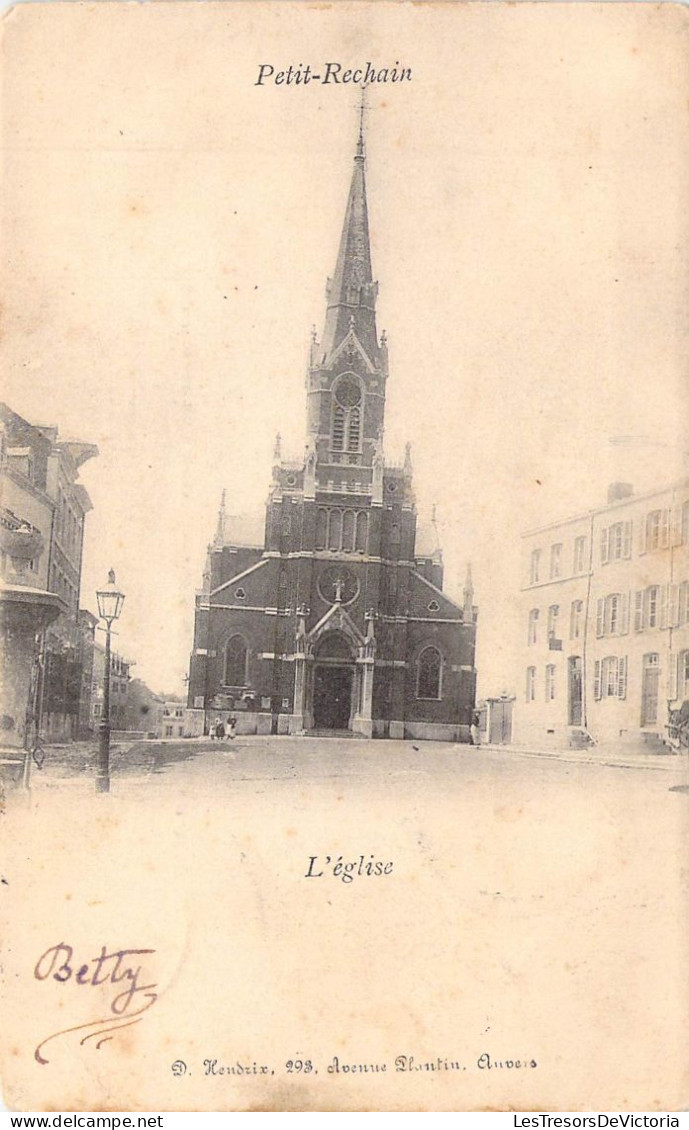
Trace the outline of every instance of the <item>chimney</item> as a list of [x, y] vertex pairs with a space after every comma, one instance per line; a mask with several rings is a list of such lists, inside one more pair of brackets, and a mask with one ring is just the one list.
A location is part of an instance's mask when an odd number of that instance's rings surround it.
[[633, 484], [617, 481], [609, 485], [607, 493], [607, 502], [609, 505], [622, 500], [629, 498], [633, 495]]

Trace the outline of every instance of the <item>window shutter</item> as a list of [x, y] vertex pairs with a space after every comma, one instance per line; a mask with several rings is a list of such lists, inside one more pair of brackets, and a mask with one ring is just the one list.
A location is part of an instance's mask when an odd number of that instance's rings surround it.
[[618, 668], [617, 696], [622, 699], [626, 698], [627, 688], [627, 656], [619, 657]]
[[624, 523], [623, 534], [623, 557], [627, 559], [631, 557], [632, 531], [633, 525], [631, 520]]
[[628, 633], [629, 629], [629, 613], [631, 593], [620, 594], [619, 633], [623, 635]]
[[598, 701], [601, 697], [601, 661], [596, 659], [594, 670], [594, 698]]
[[600, 638], [604, 633], [604, 598], [599, 598], [597, 602], [597, 611], [596, 634]]
[[642, 515], [639, 528], [639, 553], [644, 554], [647, 548], [646, 543], [647, 527], [648, 515]]
[[661, 511], [661, 515], [659, 535], [659, 547], [666, 548], [669, 542], [669, 521], [670, 513], [668, 509]]
[[689, 582], [683, 581], [679, 586], [678, 593], [679, 597], [678, 604], [678, 617], [680, 625], [689, 621]]
[[668, 668], [667, 691], [667, 696], [668, 700], [676, 700], [678, 693], [678, 666], [680, 657], [671, 651], [668, 654]]
[[680, 506], [676, 506], [671, 509], [670, 530], [670, 545], [675, 546], [682, 544], [682, 510]]
[[638, 632], [643, 630], [643, 591], [639, 590], [635, 594], [634, 621], [634, 630]]
[[668, 626], [668, 585], [665, 584], [660, 587], [660, 607], [659, 624], [661, 629], [666, 629]]
[[676, 583], [669, 586], [669, 597], [668, 620], [669, 627], [679, 627], [679, 587]]
[[609, 547], [609, 528], [606, 527], [601, 530], [601, 563], [605, 565], [608, 561]]

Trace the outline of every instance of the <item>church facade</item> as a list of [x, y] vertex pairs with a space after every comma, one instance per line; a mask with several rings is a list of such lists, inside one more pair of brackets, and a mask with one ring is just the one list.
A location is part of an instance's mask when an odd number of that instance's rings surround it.
[[209, 547], [202, 588], [196, 599], [194, 642], [190, 664], [188, 710], [192, 732], [203, 733], [217, 717], [237, 716], [237, 732], [288, 733], [347, 731], [364, 736], [468, 741], [475, 702], [475, 644], [477, 615], [469, 570], [461, 605], [443, 593], [443, 564], [434, 524], [425, 532], [417, 524], [409, 444], [402, 465], [388, 465], [383, 456], [383, 436], [388, 359], [385, 336], [379, 337], [376, 324], [377, 283], [373, 281], [366, 196], [364, 144], [360, 134], [334, 276], [328, 281], [325, 323], [321, 341], [312, 336], [307, 383], [307, 440], [303, 460], [283, 460], [278, 436], [264, 524], [231, 517], [222, 501], [215, 538]]

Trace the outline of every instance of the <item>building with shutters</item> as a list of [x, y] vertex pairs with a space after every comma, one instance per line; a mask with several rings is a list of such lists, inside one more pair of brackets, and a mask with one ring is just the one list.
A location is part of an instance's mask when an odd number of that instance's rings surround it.
[[[92, 443], [61, 439], [55, 425], [33, 425], [5, 404], [0, 402], [0, 507], [7, 523], [25, 520], [40, 532], [44, 551], [28, 564], [28, 575], [36, 586], [58, 596], [59, 613], [41, 634], [35, 660], [31, 692], [31, 727], [49, 741], [68, 741], [84, 735], [90, 708], [90, 673], [92, 644], [86, 619], [90, 615], [79, 608], [85, 523], [92, 506], [88, 492], [80, 480], [80, 468], [99, 452]], [[0, 552], [0, 578], [6, 570], [5, 554]]]
[[325, 322], [321, 340], [312, 335], [307, 381], [307, 441], [304, 453], [294, 459], [285, 456], [277, 439], [265, 518], [231, 516], [223, 496], [215, 539], [209, 548], [202, 589], [197, 596], [187, 715], [190, 727], [201, 733], [214, 718], [237, 714], [237, 732], [299, 733], [330, 730], [393, 738], [410, 737], [468, 741], [475, 698], [475, 640], [477, 615], [469, 572], [460, 604], [444, 593], [442, 556], [433, 521], [424, 530], [417, 525], [410, 447], [398, 464], [384, 458], [383, 439], [389, 347], [376, 328], [377, 285], [372, 272], [365, 181], [364, 143], [360, 132], [334, 276], [328, 283]]
[[689, 479], [660, 490], [636, 496], [630, 484], [616, 483], [609, 490], [607, 506], [524, 534], [523, 587], [520, 594], [522, 639], [520, 681], [523, 687], [514, 707], [514, 742], [541, 747], [624, 741], [652, 746], [665, 739], [669, 713], [689, 698], [689, 484]]

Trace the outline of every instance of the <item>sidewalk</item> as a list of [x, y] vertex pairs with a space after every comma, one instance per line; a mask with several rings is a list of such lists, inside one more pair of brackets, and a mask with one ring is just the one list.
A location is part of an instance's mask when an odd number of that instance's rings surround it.
[[618, 746], [593, 746], [583, 749], [561, 749], [541, 750], [510, 745], [499, 745], [484, 743], [475, 748], [506, 756], [514, 756], [549, 759], [567, 762], [601, 766], [675, 772], [682, 769], [689, 773], [689, 757], [686, 751], [680, 754], [641, 753]]

